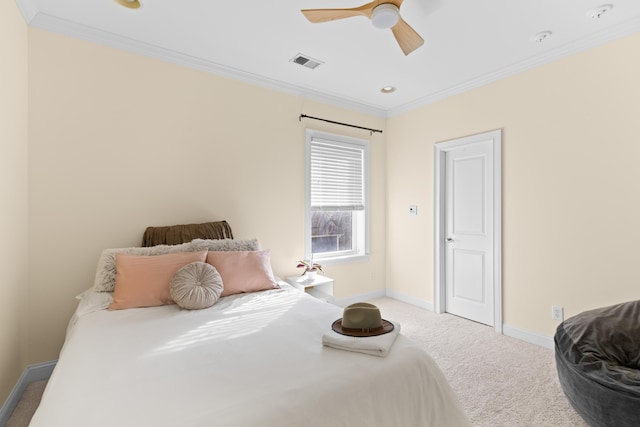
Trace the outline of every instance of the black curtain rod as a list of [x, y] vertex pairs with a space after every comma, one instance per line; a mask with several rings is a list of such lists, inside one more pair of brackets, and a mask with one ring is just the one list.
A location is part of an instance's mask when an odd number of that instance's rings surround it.
[[323, 121], [328, 123], [340, 125], [355, 128], [366, 130], [368, 131], [372, 134], [373, 132], [382, 133], [383, 131], [381, 130], [364, 127], [351, 124], [344, 123], [330, 120], [311, 116], [309, 116], [305, 114], [301, 114], [299, 117], [299, 122], [303, 118], [307, 118], [315, 120]]

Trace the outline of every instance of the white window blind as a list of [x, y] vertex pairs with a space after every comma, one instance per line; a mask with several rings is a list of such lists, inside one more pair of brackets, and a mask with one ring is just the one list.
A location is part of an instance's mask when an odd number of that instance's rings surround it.
[[317, 211], [321, 210], [328, 211], [353, 211], [365, 209], [364, 172], [364, 148], [353, 144], [337, 144], [331, 141], [313, 137], [310, 144], [311, 154], [310, 158], [311, 198], [311, 211]]

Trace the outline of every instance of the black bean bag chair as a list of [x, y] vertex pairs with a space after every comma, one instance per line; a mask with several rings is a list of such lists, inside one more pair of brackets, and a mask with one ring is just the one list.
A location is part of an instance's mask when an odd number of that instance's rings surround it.
[[567, 319], [559, 325], [554, 336], [556, 365], [561, 386], [570, 403], [588, 424], [593, 427], [640, 427], [640, 300], [587, 311]]

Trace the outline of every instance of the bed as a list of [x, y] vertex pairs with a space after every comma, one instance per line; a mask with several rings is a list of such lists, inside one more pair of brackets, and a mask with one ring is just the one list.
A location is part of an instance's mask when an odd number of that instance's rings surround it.
[[242, 427], [297, 426], [414, 426], [461, 427], [470, 425], [445, 377], [431, 358], [403, 335], [399, 333], [387, 357], [379, 357], [322, 346], [322, 337], [334, 320], [342, 316], [342, 308], [316, 299], [276, 279], [278, 286], [269, 289], [220, 297], [212, 307], [199, 310], [186, 310], [175, 304], [117, 310], [107, 310], [114, 297], [108, 292], [96, 292], [95, 287], [83, 293], [68, 328], [66, 339], [40, 405], [31, 422], [31, 427], [116, 426], [237, 426]]

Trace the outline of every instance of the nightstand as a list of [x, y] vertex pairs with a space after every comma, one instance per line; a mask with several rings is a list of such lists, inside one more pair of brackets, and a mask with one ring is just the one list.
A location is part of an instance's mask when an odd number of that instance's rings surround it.
[[286, 278], [286, 282], [296, 288], [314, 297], [327, 302], [333, 302], [333, 290], [334, 280], [328, 277], [320, 275], [318, 275], [312, 279], [309, 279], [304, 276], [290, 276]]

